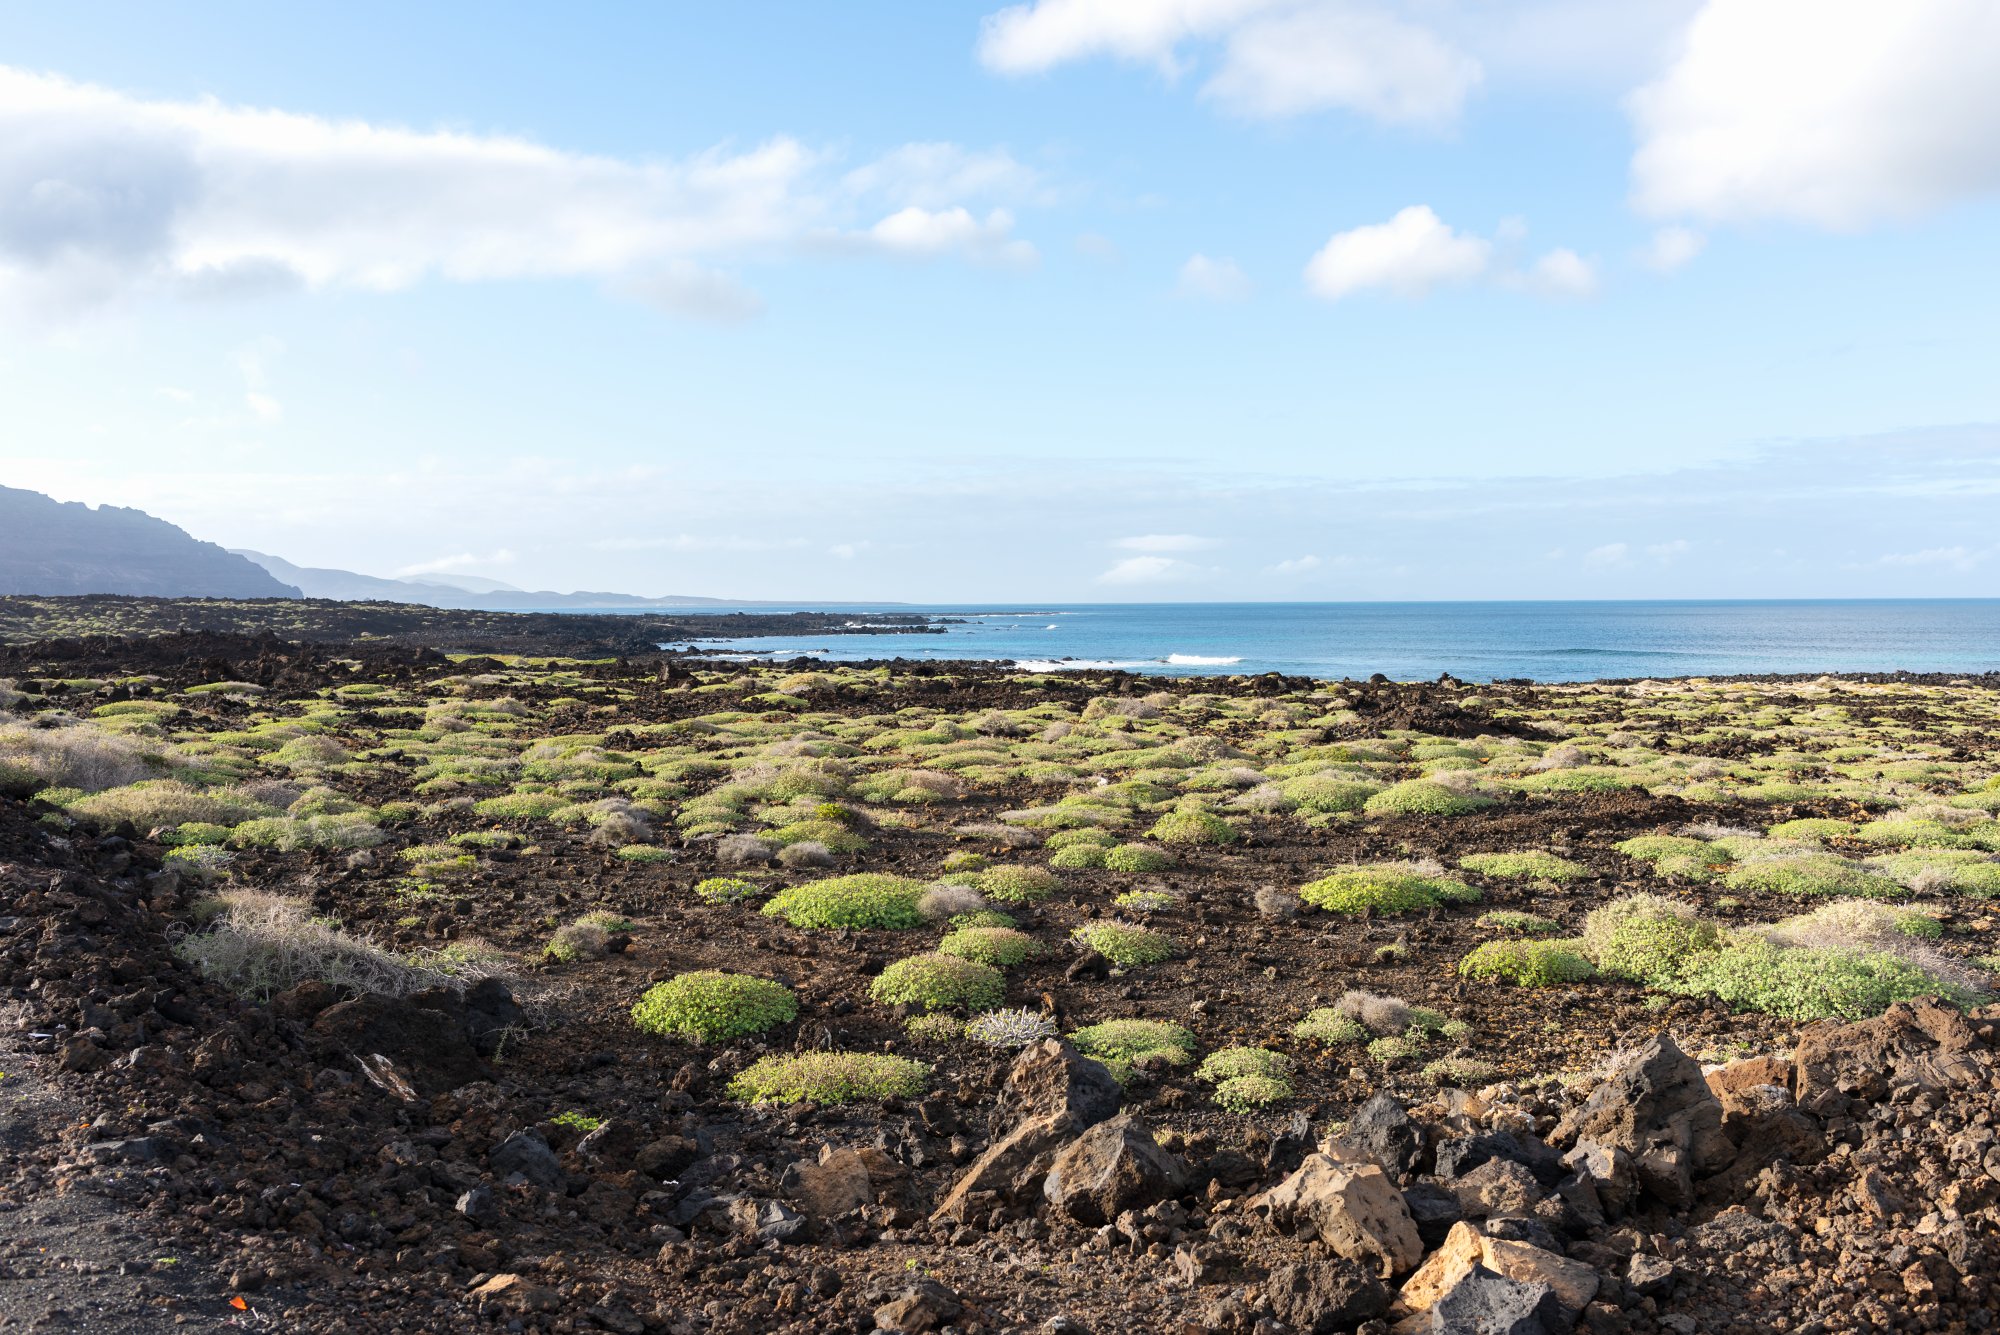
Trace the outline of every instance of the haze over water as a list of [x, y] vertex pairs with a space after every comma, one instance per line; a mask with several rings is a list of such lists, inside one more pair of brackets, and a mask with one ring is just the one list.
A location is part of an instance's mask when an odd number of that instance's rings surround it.
[[1379, 672], [1396, 679], [1424, 679], [1446, 672], [1465, 680], [1527, 678], [1544, 681], [1761, 673], [1895, 671], [1970, 673], [2000, 669], [2000, 599], [1943, 600], [1133, 604], [956, 607], [926, 606], [909, 610], [962, 618], [942, 635], [830, 636], [703, 641], [700, 648], [785, 658], [806, 655], [831, 661], [898, 657], [921, 660], [1011, 660], [1035, 670], [1107, 668], [1171, 675], [1277, 672], [1328, 678], [1363, 677]]

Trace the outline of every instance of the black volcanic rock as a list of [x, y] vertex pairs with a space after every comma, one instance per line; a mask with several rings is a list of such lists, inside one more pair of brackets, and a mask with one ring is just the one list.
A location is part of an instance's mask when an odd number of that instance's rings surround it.
[[0, 487], [0, 594], [78, 595], [117, 594], [171, 597], [298, 598], [301, 591], [278, 580], [261, 567], [214, 544], [197, 540], [176, 526], [135, 509], [58, 502], [34, 491]]

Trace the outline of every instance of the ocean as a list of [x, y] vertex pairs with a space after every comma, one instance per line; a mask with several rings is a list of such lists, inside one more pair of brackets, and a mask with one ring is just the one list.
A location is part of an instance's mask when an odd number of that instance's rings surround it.
[[[1326, 678], [1363, 677], [1376, 673], [1403, 680], [1430, 679], [1447, 672], [1467, 681], [1519, 678], [1547, 681], [1737, 674], [1900, 670], [1957, 673], [2000, 670], [2000, 599], [1957, 600], [1250, 603], [930, 606], [895, 608], [957, 619], [943, 634], [771, 637], [698, 641], [698, 648], [715, 653], [814, 659], [1010, 660], [1034, 672], [1113, 668], [1164, 675], [1279, 673]], [[855, 605], [852, 611], [881, 611], [883, 604]]]

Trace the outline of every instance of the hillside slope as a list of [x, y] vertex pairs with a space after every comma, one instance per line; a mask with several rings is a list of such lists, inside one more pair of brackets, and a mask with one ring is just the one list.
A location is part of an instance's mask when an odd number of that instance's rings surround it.
[[300, 597], [300, 589], [282, 582], [260, 566], [211, 543], [199, 541], [175, 525], [136, 509], [59, 502], [34, 491], [0, 486], [0, 594], [116, 594], [179, 597], [197, 596], [239, 598]]

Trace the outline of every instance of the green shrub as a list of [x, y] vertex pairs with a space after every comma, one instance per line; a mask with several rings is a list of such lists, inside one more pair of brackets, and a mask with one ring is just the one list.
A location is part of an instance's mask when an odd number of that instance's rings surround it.
[[1367, 1044], [1366, 1051], [1370, 1059], [1385, 1067], [1401, 1061], [1413, 1059], [1421, 1055], [1425, 1049], [1424, 1035], [1419, 1033], [1415, 1035], [1386, 1036], [1373, 1039]]
[[769, 1056], [754, 1063], [732, 1080], [727, 1090], [732, 1097], [749, 1102], [809, 1103], [835, 1105], [892, 1098], [914, 1098], [922, 1093], [930, 1068], [914, 1060], [883, 1054], [814, 1052], [791, 1056]]
[[1180, 1066], [1192, 1061], [1197, 1042], [1189, 1030], [1169, 1022], [1139, 1019], [1106, 1021], [1071, 1032], [1069, 1039], [1078, 1051], [1108, 1065], [1123, 1083], [1138, 1063]]
[[674, 861], [676, 855], [672, 850], [653, 845], [629, 844], [617, 848], [612, 855], [620, 861], [644, 865]]
[[1501, 979], [1526, 987], [1558, 986], [1587, 980], [1596, 972], [1591, 962], [1570, 940], [1521, 940], [1507, 939], [1485, 942], [1460, 960], [1458, 970], [1462, 976], [1475, 979]]
[[680, 975], [650, 988], [632, 1010], [633, 1021], [642, 1031], [665, 1037], [680, 1037], [696, 1043], [710, 1043], [758, 1033], [796, 1018], [798, 1002], [790, 988], [768, 980], [709, 969]]
[[1065, 850], [1074, 847], [1092, 847], [1107, 849], [1116, 842], [1113, 836], [1107, 832], [1096, 828], [1081, 828], [1060, 831], [1049, 836], [1044, 843], [1044, 847], [1051, 851]]
[[1018, 923], [1013, 916], [1003, 911], [989, 908], [955, 914], [946, 921], [953, 930], [962, 930], [984, 928], [1014, 928]]
[[1248, 1114], [1291, 1097], [1296, 1091], [1288, 1081], [1271, 1077], [1251, 1074], [1232, 1078], [1219, 1084], [1213, 1092], [1214, 1101], [1226, 1111], [1240, 1115]]
[[964, 1034], [967, 1039], [982, 1046], [1005, 1049], [1022, 1048], [1056, 1036], [1057, 1028], [1053, 1021], [1039, 1012], [1023, 1009], [1001, 1009], [987, 1012], [977, 1016], [964, 1026]]
[[1429, 779], [1411, 779], [1394, 784], [1368, 798], [1361, 809], [1368, 815], [1417, 815], [1458, 816], [1482, 810], [1495, 804], [1495, 799], [1477, 794], [1461, 793]]
[[1699, 917], [1691, 907], [1656, 895], [1635, 893], [1592, 911], [1585, 920], [1581, 944], [1602, 974], [1664, 989], [1682, 980], [1708, 956], [1723, 948], [1724, 935], [1716, 925]]
[[231, 843], [240, 848], [267, 848], [290, 852], [310, 848], [366, 848], [381, 843], [384, 834], [366, 815], [355, 813], [350, 815], [308, 817], [303, 819], [281, 817], [248, 821], [235, 826], [231, 833]]
[[1460, 859], [1458, 866], [1473, 873], [1498, 879], [1540, 881], [1560, 884], [1573, 881], [1589, 874], [1586, 866], [1545, 851], [1521, 851], [1469, 855]]
[[1005, 978], [996, 968], [950, 954], [932, 953], [907, 958], [892, 963], [874, 980], [869, 989], [872, 998], [885, 1004], [914, 1006], [927, 1010], [966, 1010], [974, 1013], [999, 1007], [1005, 996]]
[[1372, 797], [1384, 789], [1382, 784], [1335, 773], [1314, 773], [1286, 780], [1278, 785], [1280, 792], [1300, 810], [1326, 814], [1357, 811]]
[[1167, 813], [1156, 822], [1149, 832], [1151, 838], [1168, 845], [1225, 845], [1238, 839], [1237, 831], [1226, 821], [1210, 813], [1191, 807]]
[[730, 877], [708, 877], [696, 884], [693, 889], [694, 894], [703, 901], [722, 904], [739, 902], [753, 898], [762, 892], [762, 887], [745, 879]]
[[1696, 880], [1711, 880], [1733, 859], [1728, 851], [1702, 840], [1680, 836], [1650, 835], [1631, 838], [1614, 845], [1615, 850], [1635, 860], [1648, 863], [1657, 874]]
[[1089, 844], [1078, 844], [1057, 850], [1049, 859], [1048, 867], [1060, 871], [1099, 869], [1105, 865], [1107, 852], [1102, 846]]
[[1204, 1059], [1195, 1072], [1196, 1078], [1211, 1084], [1246, 1075], [1257, 1075], [1281, 1080], [1291, 1074], [1293, 1063], [1290, 1058], [1281, 1053], [1262, 1048], [1235, 1046], [1217, 1050]]
[[1733, 890], [1766, 892], [1798, 896], [1900, 897], [1905, 891], [1898, 882], [1833, 854], [1819, 853], [1753, 859], [1732, 866], [1723, 878], [1724, 885]]
[[1772, 839], [1803, 841], [1817, 841], [1822, 839], [1851, 837], [1856, 829], [1852, 822], [1828, 818], [1805, 818], [1786, 821], [1771, 826], [1766, 833]]
[[1853, 1021], [1877, 1016], [1895, 1002], [1937, 994], [1961, 1006], [1981, 999], [1972, 990], [1926, 971], [1915, 962], [1890, 952], [1857, 948], [1787, 947], [1746, 935], [1733, 941], [1727, 948], [1708, 957], [1673, 990], [1688, 995], [1710, 995], [1738, 1009], [1760, 1011], [1793, 1021], [1832, 1018]]
[[1103, 865], [1109, 871], [1132, 874], [1148, 874], [1166, 871], [1175, 865], [1175, 858], [1167, 851], [1136, 843], [1127, 843], [1105, 851]]
[[1554, 936], [1560, 933], [1561, 928], [1558, 923], [1535, 914], [1517, 911], [1497, 910], [1482, 915], [1477, 922], [1477, 926], [1511, 936], [1524, 937]]
[[1046, 954], [1046, 947], [1034, 937], [1009, 927], [991, 926], [959, 929], [947, 934], [939, 943], [938, 952], [998, 968], [1011, 968]]
[[1075, 928], [1073, 937], [1120, 967], [1133, 967], [1157, 963], [1170, 958], [1174, 952], [1173, 940], [1164, 934], [1146, 929], [1110, 922], [1094, 922]]
[[971, 883], [988, 898], [1006, 903], [1030, 904], [1042, 901], [1061, 888], [1061, 881], [1051, 872], [1039, 867], [1010, 865], [996, 867], [973, 874]]
[[1352, 865], [1340, 868], [1300, 889], [1302, 900], [1328, 911], [1347, 914], [1396, 914], [1430, 909], [1446, 902], [1470, 902], [1479, 899], [1478, 891], [1456, 879], [1431, 875], [1408, 864]]
[[1143, 915], [1164, 912], [1173, 907], [1177, 902], [1176, 896], [1168, 892], [1153, 890], [1134, 890], [1122, 893], [1114, 898], [1113, 905], [1128, 912]]
[[878, 873], [860, 873], [829, 878], [781, 890], [760, 910], [767, 916], [780, 917], [798, 928], [868, 928], [905, 929], [920, 926], [924, 920], [917, 906], [926, 886], [912, 879]]
[[1465, 1089], [1488, 1084], [1498, 1076], [1498, 1068], [1491, 1063], [1469, 1058], [1446, 1057], [1432, 1061], [1422, 1068], [1421, 1075], [1437, 1084]]
[[473, 811], [484, 819], [514, 822], [543, 821], [571, 803], [557, 794], [542, 792], [518, 792], [475, 801]]
[[1332, 1008], [1322, 1007], [1310, 1011], [1291, 1029], [1294, 1037], [1318, 1042], [1328, 1046], [1337, 1046], [1359, 1042], [1369, 1037], [1369, 1031], [1358, 1021]]

